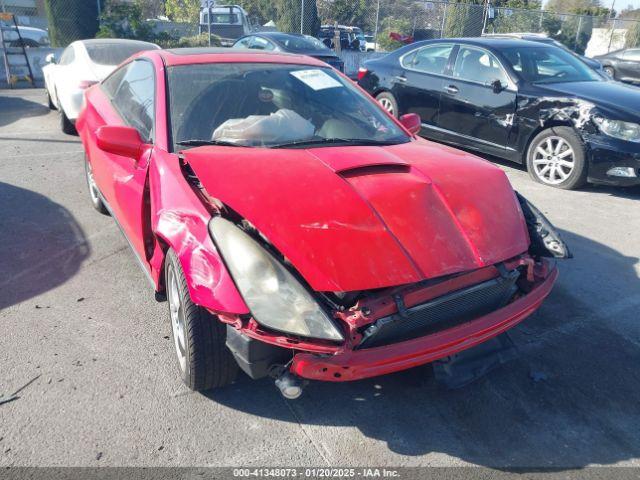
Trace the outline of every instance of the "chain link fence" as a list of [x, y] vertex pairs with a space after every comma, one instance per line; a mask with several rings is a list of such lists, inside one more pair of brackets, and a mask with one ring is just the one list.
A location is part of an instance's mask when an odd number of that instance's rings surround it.
[[[237, 0], [230, 5], [210, 0], [0, 0], [0, 12], [13, 12], [19, 25], [21, 41], [29, 51], [29, 56], [40, 59], [33, 67], [37, 75], [43, 55], [38, 55], [37, 50], [62, 49], [75, 40], [89, 38], [131, 38], [154, 42], [165, 48], [189, 46], [229, 46], [240, 36], [257, 31], [279, 31], [309, 35], [319, 39], [342, 56], [349, 74], [365, 58], [387, 52], [411, 42], [434, 38], [473, 37], [489, 34], [536, 33], [552, 37], [578, 53], [594, 56], [618, 49], [640, 45], [640, 20], [571, 14], [532, 9], [495, 7], [488, 1], [480, 4], [439, 1], [387, 0]], [[0, 23], [5, 32], [16, 28]]]

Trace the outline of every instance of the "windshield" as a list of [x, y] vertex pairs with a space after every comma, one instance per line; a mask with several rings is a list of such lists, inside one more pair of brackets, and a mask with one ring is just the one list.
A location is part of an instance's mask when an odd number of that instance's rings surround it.
[[527, 47], [514, 47], [502, 49], [502, 52], [514, 69], [524, 80], [534, 83], [559, 83], [593, 81], [602, 81], [601, 77], [583, 62], [562, 48], [551, 46]]
[[168, 75], [170, 114], [174, 149], [179, 151], [181, 142], [185, 145], [212, 141], [222, 144], [229, 143], [240, 146], [271, 147], [308, 142], [318, 146], [338, 145], [342, 143], [372, 144], [376, 142], [390, 144], [409, 141], [409, 137], [370, 99], [331, 68], [298, 65], [231, 63], [217, 63], [168, 67]]
[[117, 43], [106, 42], [104, 43], [97, 43], [85, 44], [87, 52], [92, 62], [101, 65], [118, 65], [135, 53], [143, 51], [157, 49], [158, 47], [153, 44], [145, 42]]

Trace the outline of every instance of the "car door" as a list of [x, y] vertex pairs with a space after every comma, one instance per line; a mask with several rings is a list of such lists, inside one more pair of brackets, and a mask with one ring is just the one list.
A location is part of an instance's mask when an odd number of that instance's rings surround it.
[[104, 109], [97, 117], [101, 119], [89, 127], [95, 129], [107, 124], [126, 125], [136, 128], [146, 145], [137, 159], [133, 159], [95, 149], [92, 159], [92, 166], [95, 180], [111, 211], [122, 230], [141, 260], [146, 258], [143, 227], [147, 224], [144, 217], [145, 207], [143, 199], [148, 166], [154, 140], [155, 94], [155, 73], [153, 65], [150, 61], [140, 59], [131, 62], [117, 70], [103, 82], [103, 90], [111, 102], [106, 102], [100, 107]]
[[423, 124], [435, 126], [438, 122], [438, 116], [443, 83], [445, 79], [445, 72], [449, 65], [454, 46], [453, 44], [436, 43], [416, 49], [400, 57], [401, 73], [394, 78], [395, 85], [394, 92], [400, 113], [415, 113], [420, 115]]
[[490, 51], [474, 46], [460, 45], [451, 72], [451, 76], [443, 84], [438, 126], [449, 138], [453, 143], [498, 154], [504, 151], [510, 130], [513, 123], [516, 105], [516, 87], [496, 57]]
[[640, 79], [640, 49], [627, 49], [622, 54], [617, 67], [621, 78]]

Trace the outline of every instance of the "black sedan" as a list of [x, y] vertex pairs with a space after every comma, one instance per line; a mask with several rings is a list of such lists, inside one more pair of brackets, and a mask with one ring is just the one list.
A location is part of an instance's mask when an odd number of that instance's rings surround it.
[[565, 189], [577, 188], [587, 182], [627, 185], [640, 184], [640, 89], [605, 79], [573, 55], [555, 46], [516, 39], [490, 38], [447, 39], [414, 43], [381, 58], [367, 62], [358, 74], [359, 84], [395, 116], [411, 113], [419, 114], [422, 119], [423, 134], [432, 139], [526, 164], [532, 178], [544, 184]]
[[629, 48], [611, 52], [607, 54], [594, 57], [603, 65], [604, 70], [611, 76], [616, 79], [629, 82], [640, 82], [640, 48]]
[[319, 40], [311, 36], [299, 34], [290, 34], [278, 32], [262, 32], [243, 36], [234, 43], [233, 48], [239, 48], [299, 54], [307, 55], [318, 59], [327, 63], [342, 72], [344, 72], [344, 62], [330, 49]]

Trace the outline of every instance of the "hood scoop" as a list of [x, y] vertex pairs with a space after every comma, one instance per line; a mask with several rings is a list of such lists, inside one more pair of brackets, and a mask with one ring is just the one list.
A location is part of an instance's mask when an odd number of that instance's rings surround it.
[[393, 174], [407, 174], [411, 171], [409, 165], [395, 164], [373, 164], [375, 165], [354, 166], [337, 171], [340, 176], [346, 179], [350, 178], [370, 175]]

